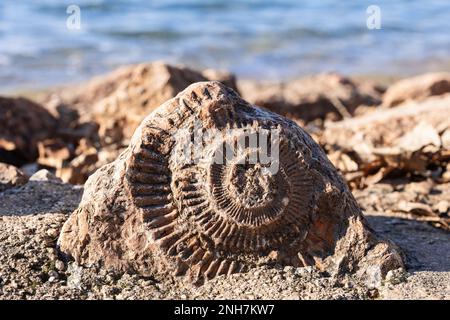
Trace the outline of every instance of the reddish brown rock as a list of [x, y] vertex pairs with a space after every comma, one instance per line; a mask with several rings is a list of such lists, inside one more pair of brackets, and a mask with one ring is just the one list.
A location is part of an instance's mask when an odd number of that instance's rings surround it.
[[28, 181], [28, 179], [24, 173], [22, 171], [15, 167], [11, 165], [3, 163], [0, 163], [0, 192], [2, 192], [10, 188], [23, 185], [24, 184]]
[[24, 98], [10, 98], [0, 97], [0, 161], [17, 165], [19, 166], [25, 163], [34, 161], [38, 155], [38, 143], [54, 135], [56, 128], [56, 119], [42, 106]]
[[97, 163], [98, 161], [98, 156], [97, 151], [94, 149], [89, 152], [88, 151], [81, 154], [73, 159], [68, 163], [61, 166], [57, 168], [56, 175], [64, 181], [73, 184], [83, 184], [87, 179], [98, 167]]
[[450, 118], [443, 116], [450, 113], [450, 93], [439, 96], [431, 97], [420, 102], [415, 101], [407, 102], [392, 109], [381, 109], [363, 116], [339, 122], [327, 122], [321, 141], [327, 150], [334, 164], [345, 174], [348, 181], [358, 181], [362, 182], [361, 186], [378, 182], [386, 176], [394, 174], [399, 175], [412, 174], [426, 177], [431, 176], [434, 180], [446, 179], [446, 167], [450, 158], [450, 146], [447, 141], [450, 130]]
[[450, 73], [446, 72], [439, 73], [431, 73], [404, 79], [397, 82], [390, 86], [383, 97], [383, 106], [388, 107], [393, 107], [409, 100], [421, 101], [428, 97], [445, 94], [450, 92]]
[[[66, 147], [76, 149], [69, 158], [62, 159], [62, 149], [58, 149], [58, 155], [54, 154], [51, 148], [42, 148], [42, 155], [39, 163], [48, 164], [57, 169], [56, 174], [67, 182], [84, 183], [86, 177], [104, 163], [100, 157], [97, 164], [92, 164], [93, 157], [91, 151], [86, 155], [83, 148], [78, 147], [85, 141], [99, 153], [117, 155], [118, 151], [128, 145], [129, 139], [143, 118], [154, 109], [165, 101], [173, 97], [180, 91], [195, 82], [208, 80], [200, 73], [184, 67], [172, 66], [161, 62], [156, 62], [128, 66], [120, 68], [106, 75], [94, 78], [86, 84], [73, 88], [68, 88], [53, 95], [47, 102], [47, 107], [62, 119], [61, 126], [58, 131], [59, 135], [66, 143]], [[205, 74], [235, 85], [235, 81], [232, 75], [224, 72], [209, 70]], [[90, 159], [87, 162], [80, 159]]]
[[207, 79], [211, 81], [218, 81], [237, 92], [238, 92], [237, 82], [236, 79], [235, 75], [225, 70], [217, 69], [207, 69], [203, 71], [202, 70], [202, 75]]
[[192, 83], [207, 80], [201, 74], [187, 68], [175, 67], [162, 63], [152, 63], [134, 66], [127, 78], [121, 82], [113, 92], [93, 106], [92, 117], [100, 126], [99, 134], [104, 144], [108, 144], [120, 142], [125, 140], [126, 143], [144, 117], [165, 101], [173, 97], [179, 92]]
[[[60, 104], [67, 105], [78, 110], [81, 116], [81, 122], [95, 122], [99, 124], [99, 135], [102, 144], [122, 143], [126, 144], [134, 131], [146, 115], [165, 101], [173, 97], [192, 83], [208, 80], [202, 74], [185, 67], [168, 65], [162, 62], [154, 62], [122, 67], [106, 75], [97, 77], [86, 84], [76, 88], [72, 88], [66, 92], [62, 91], [55, 100]], [[215, 77], [228, 83], [234, 83], [232, 75], [210, 70], [205, 72], [211, 77]]]
[[[80, 206], [64, 225], [58, 242], [61, 250], [83, 265], [101, 264], [107, 268], [159, 277], [186, 276], [197, 282], [219, 275], [245, 271], [259, 265], [316, 266], [320, 269], [332, 273], [354, 272], [363, 277], [376, 273], [383, 277], [389, 270], [402, 267], [402, 260], [397, 248], [388, 242], [379, 240], [367, 225], [354, 198], [346, 185], [320, 148], [299, 126], [279, 115], [256, 108], [244, 101], [233, 91], [217, 82], [203, 82], [192, 85], [149, 115], [137, 129], [128, 148], [113, 162], [101, 168], [88, 179]], [[218, 154], [222, 154], [224, 145], [232, 145], [250, 133], [260, 133], [259, 144], [254, 146], [244, 145], [221, 162], [213, 161]], [[215, 130], [194, 146], [201, 147], [196, 161], [189, 161], [185, 148], [192, 136], [209, 129]], [[270, 135], [270, 162], [263, 161], [262, 141]], [[256, 162], [247, 161], [252, 154], [258, 154]]]
[[244, 98], [256, 105], [263, 107], [291, 118], [309, 121], [316, 119], [323, 119], [328, 116], [337, 119], [352, 116], [356, 108], [363, 105], [375, 105], [380, 103], [380, 93], [376, 90], [374, 86], [362, 86], [351, 80], [336, 74], [321, 74], [279, 84], [260, 84], [244, 83], [240, 88]]
[[[340, 122], [328, 122], [324, 134], [324, 138], [328, 144], [337, 144], [348, 147], [355, 146], [357, 138], [359, 143], [363, 140], [375, 147], [389, 147], [398, 145], [403, 137], [414, 130], [415, 127], [421, 123], [428, 124], [427, 128], [422, 128], [419, 133], [429, 133], [415, 138], [437, 140], [431, 137], [445, 132], [450, 125], [450, 119], [442, 116], [450, 113], [450, 94], [439, 97], [433, 97], [421, 102], [414, 102], [406, 103], [394, 109], [380, 109], [367, 115]], [[405, 148], [421, 148], [414, 145], [421, 142], [416, 139], [408, 145], [408, 141], [403, 142]], [[427, 131], [429, 127], [433, 128], [435, 133]], [[438, 137], [439, 141], [435, 142], [439, 147], [441, 143]], [[424, 142], [424, 146], [428, 144]]]
[[70, 150], [70, 146], [65, 142], [61, 139], [47, 139], [38, 143], [39, 157], [37, 161], [39, 164], [44, 166], [58, 168], [62, 167], [63, 163], [71, 158], [73, 154], [73, 150]]

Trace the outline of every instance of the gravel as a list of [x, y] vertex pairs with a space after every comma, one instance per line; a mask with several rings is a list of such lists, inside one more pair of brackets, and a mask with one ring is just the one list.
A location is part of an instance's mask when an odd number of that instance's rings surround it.
[[[185, 280], [175, 279], [158, 280], [131, 274], [120, 274], [95, 267], [85, 268], [65, 259], [57, 250], [56, 243], [59, 232], [71, 211], [77, 207], [83, 189], [55, 181], [30, 181], [24, 186], [0, 193], [0, 299], [276, 299], [450, 299], [450, 233], [421, 222], [389, 216], [385, 211], [366, 210], [367, 216], [372, 227], [383, 236], [392, 240], [404, 250], [407, 262], [408, 271], [397, 270], [389, 272], [385, 280], [377, 279], [372, 284], [362, 283], [351, 276], [336, 278], [320, 272], [312, 267], [300, 268], [288, 267], [270, 268], [261, 266], [246, 273], [217, 277], [201, 286], [195, 286]], [[359, 193], [359, 200], [363, 207], [366, 198]], [[369, 196], [373, 202], [373, 193]]]

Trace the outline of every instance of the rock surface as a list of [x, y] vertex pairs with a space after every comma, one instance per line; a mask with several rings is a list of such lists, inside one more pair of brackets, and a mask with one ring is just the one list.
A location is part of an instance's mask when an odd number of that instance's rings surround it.
[[28, 162], [34, 161], [38, 156], [38, 143], [43, 140], [54, 135], [57, 123], [55, 118], [43, 107], [25, 98], [12, 98], [0, 97], [0, 162], [10, 163], [19, 166]]
[[431, 96], [441, 95], [446, 93], [450, 93], [450, 73], [446, 72], [442, 72], [440, 73], [430, 73], [404, 79], [397, 82], [390, 86], [383, 97], [383, 106], [388, 107], [393, 107], [409, 100], [420, 101]]
[[0, 163], [0, 192], [2, 192], [13, 187], [20, 186], [26, 183], [28, 179], [26, 175], [16, 167], [4, 163]]
[[336, 74], [321, 74], [279, 84], [247, 84], [240, 87], [243, 97], [250, 102], [256, 105], [263, 107], [291, 118], [300, 119], [307, 121], [311, 121], [315, 119], [323, 119], [330, 115], [335, 119], [339, 119], [352, 116], [357, 107], [363, 105], [376, 105], [380, 103], [380, 93], [374, 87], [360, 86], [354, 81]]
[[64, 89], [52, 95], [45, 104], [60, 120], [60, 133], [61, 139], [54, 139], [40, 144], [40, 164], [50, 166], [56, 169], [56, 174], [67, 182], [81, 184], [85, 182], [88, 176], [98, 168], [106, 163], [102, 158], [115, 159], [128, 143], [133, 133], [144, 117], [164, 102], [173, 97], [192, 83], [209, 79], [219, 80], [226, 84], [236, 88], [236, 81], [234, 76], [227, 72], [211, 69], [206, 70], [202, 73], [180, 66], [173, 66], [160, 62], [154, 62], [122, 67], [106, 75], [97, 77], [85, 84], [77, 87]]
[[414, 175], [422, 177], [430, 177], [439, 182], [450, 182], [450, 176], [448, 162], [450, 158], [450, 146], [447, 141], [450, 136], [450, 118], [441, 115], [450, 114], [450, 94], [432, 97], [419, 102], [410, 101], [391, 109], [381, 109], [362, 116], [336, 123], [330, 122], [326, 123], [323, 133], [319, 139], [324, 146], [332, 161], [355, 187], [362, 187], [373, 184], [390, 175]]
[[[165, 278], [178, 275], [186, 275], [196, 283], [219, 275], [245, 271], [261, 265], [310, 266], [335, 274], [357, 273], [362, 279], [374, 271], [383, 278], [389, 270], [402, 267], [401, 255], [396, 247], [388, 242], [379, 240], [368, 227], [353, 196], [319, 147], [308, 134], [292, 122], [278, 115], [258, 109], [248, 104], [233, 91], [217, 82], [206, 82], [192, 85], [149, 115], [136, 131], [128, 148], [116, 161], [103, 167], [88, 179], [80, 206], [64, 225], [59, 240], [60, 249], [83, 265], [103, 265], [110, 269], [124, 271], [135, 271], [143, 275]], [[247, 146], [221, 164], [213, 161], [224, 145], [234, 143], [249, 133], [269, 134], [273, 137], [279, 133], [279, 162], [263, 163], [261, 159], [255, 163], [242, 164], [239, 159], [261, 151], [261, 146], [251, 147]], [[199, 162], [186, 162], [185, 146], [194, 134], [214, 128], [214, 134], [204, 137]], [[270, 171], [274, 163], [278, 163], [279, 171]]]
[[99, 135], [105, 144], [120, 142], [131, 137], [137, 127], [144, 118], [157, 107], [167, 100], [171, 98], [191, 84], [200, 81], [207, 80], [201, 74], [187, 68], [180, 68], [161, 63], [153, 63], [149, 64], [144, 64], [131, 67], [129, 75], [119, 83], [114, 91], [93, 105], [91, 113], [92, 117], [100, 126]]
[[207, 69], [201, 73], [182, 66], [174, 66], [161, 62], [153, 62], [122, 67], [106, 75], [96, 77], [84, 85], [78, 87], [60, 91], [53, 97], [54, 101], [49, 104], [61, 104], [77, 110], [81, 116], [81, 121], [93, 121], [99, 124], [99, 136], [104, 144], [119, 143], [129, 139], [144, 117], [164, 102], [173, 97], [192, 83], [209, 80], [217, 80], [236, 89], [236, 81], [233, 75], [224, 71], [212, 69]]
[[82, 188], [78, 186], [74, 186], [62, 183], [62, 181], [47, 170], [41, 170], [31, 176], [28, 182], [19, 188], [12, 188], [0, 193], [0, 216], [3, 216], [16, 215], [14, 216], [47, 213], [69, 213], [77, 206], [81, 198]]
[[235, 75], [225, 70], [215, 69], [204, 69], [201, 74], [207, 79], [211, 81], [217, 81], [232, 89], [237, 92], [238, 92], [237, 80]]
[[[375, 231], [392, 240], [402, 247], [405, 254], [408, 273], [392, 273], [373, 288], [351, 276], [333, 277], [313, 267], [284, 267], [272, 268], [262, 266], [245, 273], [217, 277], [208, 281], [202, 286], [193, 286], [189, 282], [157, 281], [156, 279], [127, 273], [118, 273], [95, 267], [86, 268], [64, 259], [56, 249], [57, 238], [70, 210], [76, 209], [78, 201], [67, 201], [68, 207], [62, 212], [55, 211], [52, 202], [46, 202], [42, 205], [40, 214], [20, 214], [29, 210], [28, 204], [23, 201], [16, 201], [3, 209], [8, 215], [0, 217], [0, 299], [262, 299], [450, 299], [450, 272], [448, 262], [450, 250], [450, 236], [448, 232], [442, 231], [415, 221], [389, 216], [388, 212], [371, 210], [365, 214]], [[49, 189], [49, 183], [36, 184], [29, 202], [37, 203], [46, 192], [40, 188]], [[71, 187], [65, 190], [66, 197], [75, 199], [79, 197], [80, 189]], [[372, 200], [371, 193], [358, 194], [358, 201], [364, 206]], [[52, 184], [56, 189], [60, 188], [61, 184]]]

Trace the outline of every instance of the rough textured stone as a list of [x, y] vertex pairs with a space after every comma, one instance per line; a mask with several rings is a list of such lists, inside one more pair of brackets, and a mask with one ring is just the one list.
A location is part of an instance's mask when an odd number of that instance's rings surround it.
[[243, 97], [254, 104], [263, 107], [291, 118], [308, 121], [329, 116], [336, 118], [350, 117], [358, 106], [365, 105], [375, 105], [380, 103], [380, 94], [374, 87], [362, 86], [354, 81], [336, 74], [321, 74], [291, 81], [279, 84], [252, 84], [248, 83], [240, 87]]
[[383, 97], [383, 106], [388, 107], [392, 107], [400, 104], [408, 100], [414, 100], [419, 101], [431, 96], [440, 95], [450, 92], [450, 73], [446, 72], [439, 73], [433, 73], [425, 74], [414, 77], [404, 79], [397, 82], [390, 86]]
[[369, 143], [376, 147], [385, 147], [397, 145], [404, 136], [413, 130], [416, 126], [422, 122], [428, 124], [432, 127], [439, 133], [443, 133], [446, 129], [450, 127], [450, 118], [441, 116], [450, 113], [450, 94], [437, 97], [432, 97], [422, 102], [410, 102], [391, 110], [382, 109], [363, 116], [340, 122], [328, 122], [325, 126], [324, 138], [328, 144], [337, 144], [349, 146], [355, 146], [355, 142], [361, 142], [364, 138], [366, 143]]
[[228, 72], [212, 69], [208, 69], [201, 73], [182, 66], [174, 66], [161, 62], [153, 62], [122, 67], [106, 75], [96, 77], [84, 85], [57, 93], [49, 104], [53, 105], [52, 109], [59, 109], [55, 106], [66, 105], [78, 111], [81, 116], [80, 122], [95, 122], [99, 124], [99, 134], [102, 144], [109, 144], [122, 142], [126, 143], [144, 117], [161, 104], [171, 98], [191, 84], [200, 81], [217, 80], [236, 89], [236, 81], [234, 76]]
[[[326, 123], [324, 133], [320, 139], [334, 164], [345, 174], [347, 181], [357, 181], [360, 186], [376, 183], [390, 174], [402, 175], [413, 174], [432, 178], [442, 182], [446, 180], [447, 167], [450, 156], [450, 150], [445, 140], [450, 131], [450, 119], [442, 115], [450, 114], [450, 93], [439, 96], [434, 96], [422, 101], [412, 101], [406, 102], [394, 108], [377, 110], [366, 115], [343, 121]], [[361, 185], [358, 181], [362, 181]]]
[[17, 168], [11, 165], [3, 163], [0, 163], [0, 192], [13, 187], [22, 185], [26, 183], [28, 179], [24, 173]]
[[12, 188], [0, 193], [0, 216], [12, 216], [37, 215], [45, 213], [71, 213], [79, 204], [82, 192], [82, 187], [62, 183], [62, 181], [47, 170], [43, 169], [31, 176], [27, 183], [19, 187]]
[[42, 106], [24, 98], [12, 98], [0, 97], [0, 161], [12, 164], [19, 166], [25, 163], [34, 161], [38, 155], [38, 151], [37, 146], [39, 142], [53, 135], [56, 128], [56, 119]]
[[[137, 129], [127, 150], [112, 163], [103, 167], [88, 179], [80, 206], [71, 216], [62, 229], [58, 243], [62, 251], [84, 265], [100, 264], [113, 269], [161, 277], [185, 275], [197, 282], [220, 275], [244, 271], [259, 265], [315, 266], [324, 271], [340, 274], [350, 272], [363, 276], [374, 271], [383, 276], [390, 270], [402, 267], [402, 260], [397, 248], [389, 242], [379, 240], [367, 225], [355, 200], [342, 179], [316, 143], [296, 124], [276, 114], [253, 107], [240, 98], [235, 92], [217, 82], [203, 82], [191, 86], [149, 115]], [[270, 129], [277, 129], [279, 133], [279, 171], [268, 173], [261, 161], [254, 164], [240, 164], [238, 160], [254, 151], [247, 147], [222, 164], [211, 161], [214, 152], [248, 132], [263, 133]], [[184, 163], [183, 137], [212, 128], [222, 133], [229, 129], [239, 129], [237, 133], [207, 136], [203, 142], [202, 161], [191, 164]]]
[[[66, 146], [59, 146], [51, 141], [46, 145], [42, 144], [39, 162], [57, 169], [55, 173], [69, 183], [84, 183], [87, 177], [104, 163], [99, 159], [93, 163], [92, 148], [103, 154], [110, 153], [115, 158], [119, 152], [128, 145], [131, 136], [141, 121], [154, 109], [194, 82], [208, 80], [202, 73], [180, 66], [173, 66], [160, 62], [153, 62], [127, 66], [118, 69], [106, 75], [97, 77], [82, 86], [68, 88], [56, 93], [47, 101], [46, 106], [62, 119], [58, 135], [66, 142]], [[236, 87], [236, 82], [233, 75], [222, 71], [214, 70], [206, 70], [205, 75]]]
[[94, 120], [100, 124], [99, 134], [106, 144], [121, 141], [124, 139], [129, 139], [139, 124], [145, 117], [148, 114], [164, 102], [172, 97], [192, 83], [206, 80], [201, 74], [190, 69], [179, 67], [175, 67], [162, 63], [154, 63], [150, 64], [143, 64], [135, 66], [130, 70], [130, 74], [118, 84], [116, 89], [109, 95], [102, 99], [93, 106], [92, 115]]

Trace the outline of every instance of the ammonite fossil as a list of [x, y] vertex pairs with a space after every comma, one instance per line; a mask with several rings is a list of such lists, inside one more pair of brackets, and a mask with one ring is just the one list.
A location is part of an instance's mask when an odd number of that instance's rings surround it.
[[232, 90], [217, 82], [201, 82], [192, 85], [149, 115], [136, 131], [127, 150], [114, 162], [100, 169], [87, 181], [82, 202], [64, 226], [59, 241], [60, 249], [85, 265], [98, 263], [110, 268], [135, 271], [147, 275], [164, 275], [185, 276], [199, 282], [223, 274], [242, 272], [260, 264], [303, 266], [312, 265], [331, 271], [362, 271], [369, 265], [376, 265], [385, 271], [402, 265], [400, 256], [391, 244], [379, 241], [365, 226], [365, 222], [353, 197], [318, 145], [296, 124], [281, 116], [250, 105], [244, 101]]

